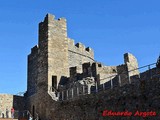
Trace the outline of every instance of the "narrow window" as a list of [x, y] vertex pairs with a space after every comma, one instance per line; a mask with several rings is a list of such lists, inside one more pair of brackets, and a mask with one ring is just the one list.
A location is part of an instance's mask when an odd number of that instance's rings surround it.
[[54, 88], [57, 89], [57, 76], [52, 76], [52, 91], [54, 91]]

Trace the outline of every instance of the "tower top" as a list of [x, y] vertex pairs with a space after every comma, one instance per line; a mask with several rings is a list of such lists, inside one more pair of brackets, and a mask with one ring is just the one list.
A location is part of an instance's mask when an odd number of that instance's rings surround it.
[[[47, 13], [44, 19], [44, 23], [46, 21], [52, 21], [56, 20], [55, 17], [55, 15], [48, 13]], [[57, 21], [62, 21], [66, 22], [66, 19], [63, 17], [59, 18], [58, 17]]]
[[45, 16], [44, 21], [53, 20], [55, 19], [55, 16], [51, 14], [50, 15], [49, 13]]

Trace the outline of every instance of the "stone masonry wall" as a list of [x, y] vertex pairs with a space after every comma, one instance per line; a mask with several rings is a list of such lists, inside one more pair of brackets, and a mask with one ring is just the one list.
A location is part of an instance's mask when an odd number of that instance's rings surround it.
[[31, 95], [35, 93], [36, 91], [36, 86], [38, 74], [38, 68], [37, 70], [38, 66], [38, 46], [36, 46], [31, 49], [31, 53], [32, 54], [28, 55], [28, 73], [27, 78], [28, 76], [27, 80], [28, 79], [27, 83], [28, 95]]
[[[107, 66], [103, 65], [100, 63], [96, 63], [96, 70], [97, 78], [101, 80], [100, 84], [102, 84], [109, 81], [110, 80], [114, 78], [116, 78], [116, 77], [116, 75], [120, 75], [118, 76], [117, 77], [119, 77], [120, 80], [121, 78], [121, 81], [122, 85], [128, 83], [128, 77], [136, 75], [139, 75], [139, 70], [134, 70], [138, 68], [138, 64], [137, 59], [133, 55], [129, 53], [125, 53], [124, 56], [124, 64], [116, 66]], [[130, 71], [129, 73], [127, 72]]]
[[31, 53], [28, 57], [28, 94], [33, 94], [38, 88], [42, 87], [43, 83], [48, 85], [48, 90], [50, 89], [49, 87], [53, 85], [52, 81], [53, 77], [56, 77], [57, 82], [57, 88], [60, 81], [67, 77], [69, 77], [69, 68], [77, 66], [77, 72], [82, 73], [82, 64], [85, 62], [93, 62], [94, 60], [94, 53], [92, 49], [88, 47], [86, 49], [83, 44], [79, 43], [78, 42], [75, 46], [73, 40], [69, 39], [67, 36], [67, 28], [66, 19], [62, 18], [60, 18], [56, 20], [54, 15], [48, 14], [47, 14], [44, 20], [44, 21], [39, 24], [39, 38], [38, 45], [32, 48]]
[[6, 117], [6, 109], [10, 110], [9, 111], [9, 117], [11, 117], [11, 115], [10, 111], [13, 106], [13, 95], [4, 94], [0, 94], [0, 115], [2, 118], [2, 114], [3, 112]]
[[48, 85], [52, 86], [52, 76], [57, 76], [57, 86], [61, 80], [63, 80], [64, 77], [68, 77], [69, 75], [68, 55], [68, 45], [67, 34], [67, 30], [66, 19], [62, 18], [55, 20], [53, 15], [48, 14], [48, 48]]
[[39, 50], [38, 48], [37, 68], [38, 73], [37, 76], [37, 84], [36, 82], [37, 91], [41, 89], [43, 89], [47, 91], [48, 90], [47, 86], [48, 82], [48, 18], [46, 17], [44, 21], [46, 22], [43, 22], [39, 23], [39, 35], [38, 46]]
[[[54, 16], [48, 13], [43, 22], [39, 23], [39, 38], [38, 45], [31, 49], [31, 53], [28, 58], [28, 84], [26, 96], [27, 106], [26, 104], [27, 108], [35, 117], [37, 112], [39, 116], [40, 116], [42, 120], [67, 119], [74, 119], [93, 118], [91, 117], [84, 117], [83, 114], [87, 115], [88, 114], [96, 112], [92, 108], [98, 109], [94, 103], [96, 99], [94, 97], [100, 96], [88, 95], [92, 97], [90, 98], [87, 97], [89, 101], [93, 102], [93, 107], [83, 103], [83, 99], [87, 101], [83, 95], [82, 99], [77, 100], [78, 102], [74, 101], [73, 103], [68, 101], [69, 104], [63, 104], [63, 102], [55, 102], [52, 98], [54, 97], [50, 93], [50, 87], [53, 86], [55, 87], [53, 83], [54, 81], [58, 88], [60, 80], [66, 80], [69, 76], [69, 68], [77, 66], [75, 71], [82, 74], [80, 75], [85, 75], [85, 70], [90, 72], [86, 72], [86, 76], [91, 75], [91, 68], [95, 68], [92, 72], [95, 78], [98, 74], [101, 79], [107, 76], [105, 74], [109, 75], [113, 73], [115, 74], [119, 68], [119, 71], [126, 71], [131, 69], [129, 68], [133, 68], [132, 63], [135, 59], [130, 62], [130, 54], [126, 58], [126, 64], [119, 67], [112, 67], [108, 66], [100, 67], [99, 70], [90, 65], [89, 64], [89, 69], [84, 69], [85, 67], [84, 62], [91, 62], [87, 64], [94, 63], [94, 51], [90, 48], [85, 48], [84, 44], [79, 43], [74, 46], [74, 41], [67, 37], [67, 30], [66, 19], [62, 18], [56, 20]], [[74, 116], [79, 114], [82, 117], [76, 118], [78, 117]], [[76, 77], [74, 71], [72, 77]], [[80, 106], [75, 108], [72, 105]], [[86, 111], [84, 114], [81, 109]], [[72, 114], [69, 113], [69, 117], [67, 112], [71, 112]], [[94, 118], [97, 117], [93, 115]], [[77, 112], [80, 110], [80, 113]], [[73, 107], [73, 109], [70, 108]]]
[[38, 92], [31, 96], [26, 99], [27, 108], [33, 117], [34, 118], [36, 118], [38, 114], [38, 117], [42, 120], [52, 120], [51, 117], [51, 113], [53, 114], [55, 114], [51, 112], [56, 108], [58, 107], [55, 106], [55, 102], [52, 98], [47, 92], [42, 89], [38, 91]]
[[133, 70], [135, 71], [130, 72], [130, 76], [136, 75], [140, 73], [139, 72], [138, 70], [134, 70], [138, 68], [138, 63], [136, 57], [134, 56], [130, 53], [126, 53], [125, 55], [124, 53], [124, 62], [127, 66], [127, 70], [129, 71]]
[[94, 53], [92, 49], [88, 47], [86, 48], [82, 43], [78, 43], [76, 44], [75, 45], [74, 40], [68, 38], [68, 42], [69, 46], [68, 48], [69, 56], [69, 67], [73, 67], [77, 66], [77, 71], [78, 73], [82, 73], [82, 64], [88, 62], [89, 62], [93, 63], [94, 61]]
[[[116, 66], [105, 66], [99, 63], [97, 65], [97, 74], [99, 78], [97, 79], [100, 80], [100, 84], [102, 84], [109, 81], [110, 80], [114, 78], [115, 75], [116, 77], [117, 73], [117, 69]], [[112, 75], [113, 77], [111, 77]]]
[[9, 111], [9, 115], [8, 113], [9, 117], [10, 119], [11, 117], [11, 108], [13, 107], [15, 110], [15, 112], [18, 111], [24, 110], [24, 106], [25, 108], [24, 103], [24, 97], [20, 96], [18, 96], [7, 94], [0, 94], [0, 117], [1, 119], [2, 115], [3, 112], [5, 118], [6, 116], [6, 109], [10, 110]]
[[[155, 78], [151, 80], [146, 80], [145, 84], [141, 82], [140, 81], [135, 84], [128, 84], [121, 87], [115, 87], [115, 88], [100, 92], [96, 94], [92, 94], [83, 96], [83, 97], [79, 96], [77, 99], [73, 99], [68, 101], [60, 102], [57, 103], [57, 108], [54, 108], [51, 115], [52, 116], [51, 120], [145, 120], [143, 119], [152, 120], [159, 120], [160, 118], [160, 110], [159, 112], [160, 104], [160, 81]], [[127, 111], [132, 113], [132, 115], [127, 117], [128, 116], [121, 115], [123, 116], [116, 116], [110, 115], [103, 116], [103, 113], [105, 110], [117, 112], [125, 112]], [[156, 113], [155, 117], [150, 115], [147, 116], [146, 112], [151, 112], [151, 111]], [[145, 112], [145, 113], [137, 115], [134, 114], [138, 111], [139, 112]]]

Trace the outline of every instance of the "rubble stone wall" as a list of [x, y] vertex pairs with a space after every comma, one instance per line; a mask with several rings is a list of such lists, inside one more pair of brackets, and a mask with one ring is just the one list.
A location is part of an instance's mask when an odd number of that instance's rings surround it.
[[[51, 119], [54, 120], [82, 120], [112, 120], [129, 120], [127, 119], [138, 120], [148, 119], [152, 120], [152, 119], [156, 120], [160, 119], [160, 115], [159, 117], [160, 111], [159, 112], [160, 104], [160, 99], [159, 95], [160, 89], [160, 80], [159, 82], [156, 78], [151, 80], [149, 80], [144, 83], [143, 83], [139, 81], [138, 83], [129, 85], [129, 84], [125, 85], [121, 87], [118, 87], [104, 91], [94, 94], [86, 95], [82, 97], [80, 96], [76, 99], [74, 99], [67, 101], [57, 103], [57, 108], [54, 108], [53, 114], [51, 114]], [[111, 110], [117, 112], [123, 112], [127, 111], [132, 113], [132, 115], [127, 117], [128, 116], [111, 116], [113, 115], [107, 116], [103, 116], [103, 112], [106, 110]], [[135, 116], [136, 111], [141, 112], [151, 112], [151, 111], [156, 113], [156, 116], [150, 116], [152, 115], [145, 116], [139, 115]]]
[[20, 96], [13, 95], [7, 94], [0, 94], [0, 117], [2, 117], [2, 113], [3, 113], [5, 118], [6, 116], [6, 109], [10, 110], [9, 111], [8, 116], [9, 114], [9, 118], [11, 118], [11, 110], [12, 106], [15, 110], [16, 113], [16, 111], [20, 111], [24, 110], [25, 105], [24, 102], [24, 97]]
[[73, 67], [77, 66], [77, 71], [78, 73], [82, 73], [82, 64], [88, 62], [89, 62], [93, 63], [94, 61], [94, 53], [92, 49], [88, 47], [89, 48], [84, 47], [86, 46], [81, 43], [79, 43], [75, 44], [74, 41], [74, 40], [68, 38], [69, 48], [68, 46], [69, 58], [69, 67]]

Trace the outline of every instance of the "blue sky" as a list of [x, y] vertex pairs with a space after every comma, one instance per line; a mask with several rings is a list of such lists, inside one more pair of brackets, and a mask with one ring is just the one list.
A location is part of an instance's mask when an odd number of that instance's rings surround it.
[[47, 13], [50, 13], [55, 15], [57, 19], [64, 16], [67, 20], [68, 32], [68, 37], [69, 37], [75, 40], [75, 42], [80, 42], [94, 49], [95, 53], [95, 59], [107, 65], [118, 65], [123, 63], [123, 54], [127, 52], [134, 54], [137, 58], [140, 66], [156, 62], [156, 60], [160, 52], [160, 6], [160, 0], [89, 0], [23, 0], [0, 0], [0, 69], [0, 93], [4, 93], [17, 94], [15, 93], [26, 91], [27, 71], [27, 56], [30, 52], [31, 47], [37, 44], [38, 40], [38, 23], [42, 21]]

